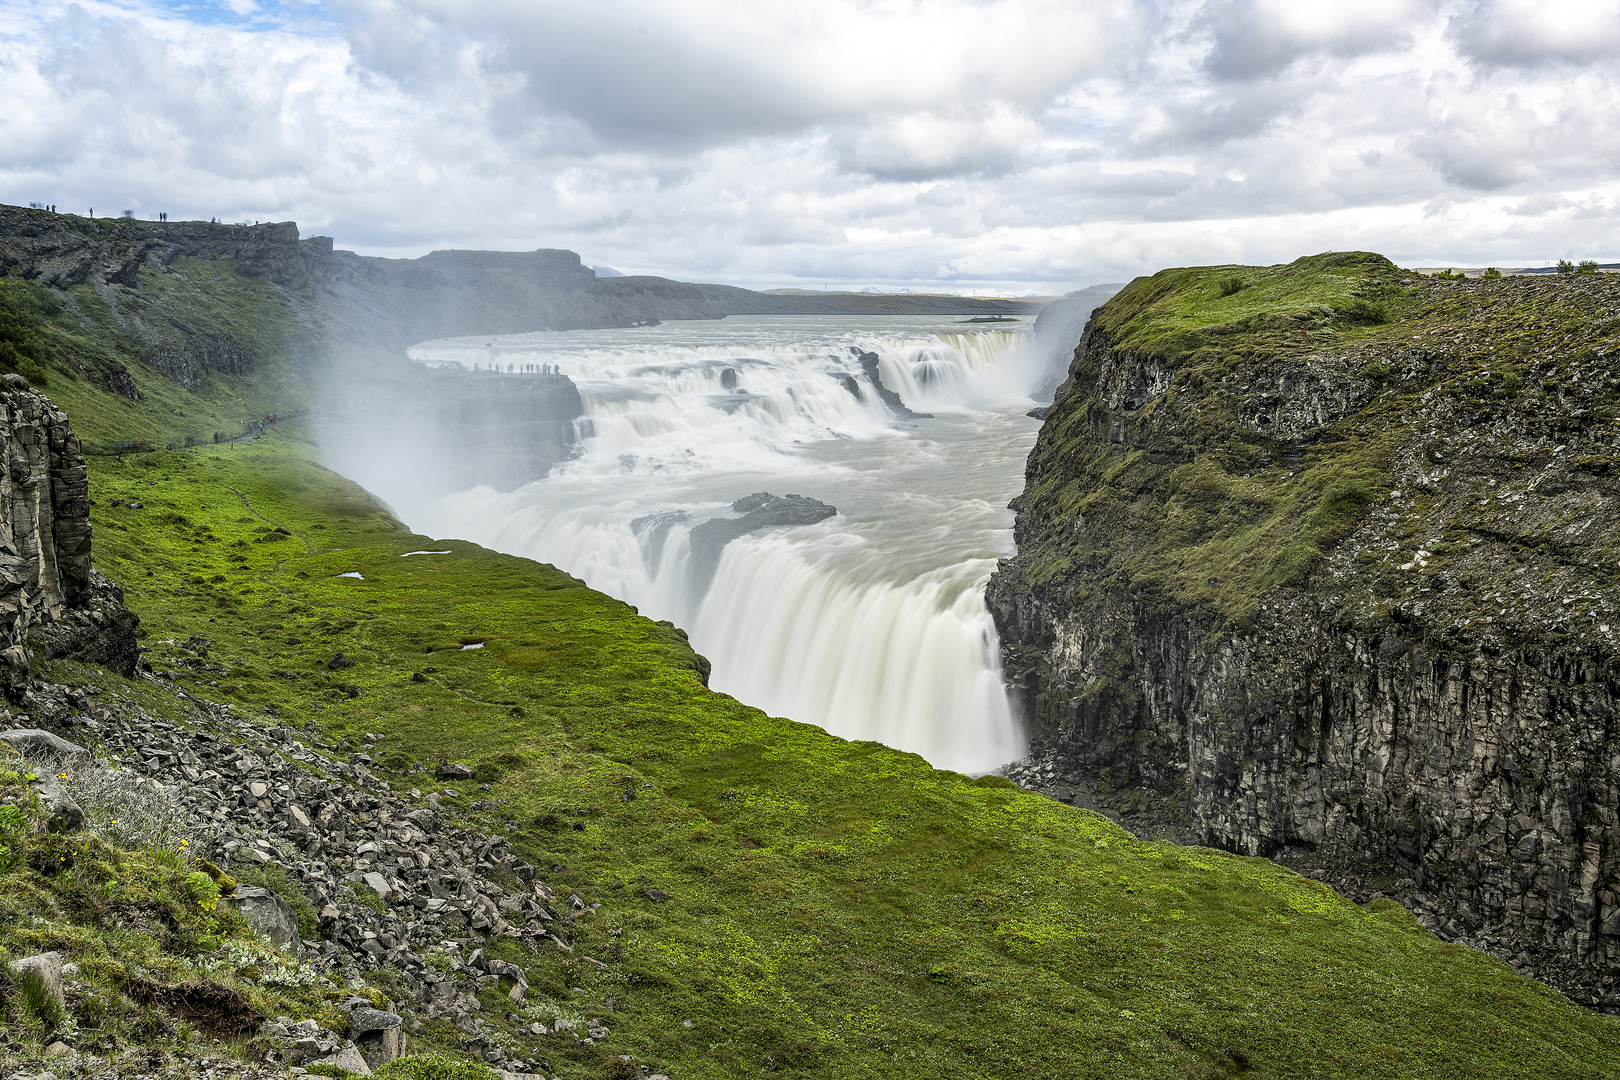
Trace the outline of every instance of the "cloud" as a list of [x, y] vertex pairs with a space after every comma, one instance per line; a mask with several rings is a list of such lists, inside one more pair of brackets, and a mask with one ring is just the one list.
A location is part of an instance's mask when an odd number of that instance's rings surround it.
[[978, 106], [873, 117], [857, 125], [848, 125], [830, 144], [842, 168], [900, 180], [931, 179], [963, 173], [1004, 173], [1013, 169], [1023, 148], [1039, 141], [1041, 129], [1028, 115], [999, 102]]
[[1302, 60], [1314, 56], [1353, 57], [1399, 48], [1410, 43], [1413, 30], [1435, 7], [1420, 0], [1362, 0], [1354, 4], [1311, 4], [1288, 0], [1219, 0], [1204, 7], [1192, 28], [1208, 36], [1210, 43], [1204, 68], [1218, 79], [1242, 81], [1278, 75]]
[[1056, 0], [936, 0], [800, 0], [764, 5], [746, 0], [694, 0], [677, 4], [636, 0], [582, 4], [567, 0], [349, 0], [346, 26], [361, 62], [408, 85], [432, 77], [436, 57], [454, 40], [476, 49], [482, 72], [513, 76], [509, 107], [560, 112], [578, 120], [607, 142], [624, 145], [693, 148], [743, 136], [787, 133], [811, 125], [863, 120], [874, 113], [903, 115], [989, 102], [1029, 105], [1042, 102], [1105, 64], [1109, 46], [1128, 36], [1133, 13], [1125, 2], [1077, 5]]
[[1462, 56], [1482, 66], [1531, 67], [1554, 64], [1612, 63], [1620, 51], [1620, 3], [1615, 0], [1482, 0], [1465, 6], [1449, 20], [1448, 33]]
[[0, 36], [0, 199], [231, 220], [287, 219], [371, 254], [414, 255], [436, 247], [575, 247], [589, 262], [686, 278], [762, 285], [876, 281], [916, 287], [1060, 289], [1182, 263], [1286, 260], [1311, 249], [1374, 248], [1400, 259], [1507, 264], [1573, 255], [1592, 233], [1591, 218], [1620, 199], [1620, 76], [1609, 4], [1548, 7], [1449, 0], [1372, 0], [1360, 5], [1305, 5], [1274, 0], [820, 0], [763, 4], [726, 0], [333, 0], [326, 6], [235, 0], [183, 8], [148, 0], [11, 0]]

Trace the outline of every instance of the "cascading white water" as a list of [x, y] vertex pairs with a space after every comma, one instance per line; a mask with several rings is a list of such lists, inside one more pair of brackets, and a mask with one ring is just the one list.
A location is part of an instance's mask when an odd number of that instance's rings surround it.
[[[775, 317], [625, 330], [507, 336], [426, 343], [411, 352], [421, 362], [505, 370], [554, 365], [578, 384], [585, 406], [582, 455], [538, 482], [504, 495], [482, 488], [423, 503], [381, 477], [362, 477], [422, 532], [465, 538], [558, 565], [594, 586], [684, 627], [714, 666], [711, 685], [770, 712], [919, 753], [938, 766], [980, 773], [1021, 755], [1023, 740], [1000, 679], [997, 639], [981, 593], [997, 558], [1011, 551], [1009, 499], [1016, 492], [1037, 424], [1023, 415], [1042, 366], [1020, 331], [966, 331], [959, 321], [910, 317], [818, 317]], [[731, 516], [730, 502], [755, 491], [809, 495], [838, 507], [839, 515], [815, 525], [762, 530], [730, 541], [706, 590], [693, 577], [689, 535], [702, 520]], [[861, 372], [859, 351], [877, 352], [882, 379], [913, 408], [935, 418], [903, 423], [893, 419]]]

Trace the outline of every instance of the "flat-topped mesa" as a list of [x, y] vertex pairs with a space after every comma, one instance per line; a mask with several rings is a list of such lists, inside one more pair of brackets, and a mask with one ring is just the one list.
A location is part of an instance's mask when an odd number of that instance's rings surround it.
[[239, 226], [201, 222], [152, 223], [123, 218], [84, 218], [0, 205], [0, 273], [15, 274], [60, 290], [84, 283], [139, 289], [141, 268], [167, 269], [183, 258], [234, 261], [237, 273], [297, 290], [309, 282], [307, 259], [331, 254], [331, 239], [318, 237], [302, 242], [295, 222]]

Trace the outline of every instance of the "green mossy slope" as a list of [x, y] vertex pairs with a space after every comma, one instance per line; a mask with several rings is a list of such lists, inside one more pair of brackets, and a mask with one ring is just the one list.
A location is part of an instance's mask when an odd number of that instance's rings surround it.
[[[216, 431], [232, 438], [271, 413], [287, 415], [309, 407], [314, 400], [313, 363], [317, 348], [314, 335], [294, 308], [297, 297], [263, 280], [242, 276], [227, 262], [190, 258], [179, 260], [170, 273], [141, 269], [139, 289], [77, 285], [59, 293], [16, 277], [0, 277], [0, 370], [21, 372], [71, 415], [75, 429], [93, 454], [120, 442], [146, 442], [160, 447], [191, 438], [211, 442]], [[205, 370], [196, 388], [187, 389], [145, 363], [159, 348], [181, 346], [195, 335], [229, 335], [255, 355], [254, 370], [240, 376]], [[134, 385], [138, 400], [115, 390]]]
[[[353, 739], [380, 733], [377, 755], [400, 787], [439, 790], [417, 767], [448, 759], [473, 764], [490, 791], [459, 790], [488, 828], [507, 831], [557, 886], [602, 906], [576, 929], [574, 953], [519, 957], [534, 989], [608, 1021], [614, 1036], [600, 1047], [544, 1043], [561, 1076], [607, 1076], [616, 1052], [659, 1063], [675, 1076], [1110, 1077], [1592, 1077], [1620, 1075], [1620, 1025], [1577, 1008], [1486, 956], [1436, 941], [1393, 903], [1363, 910], [1266, 861], [1136, 841], [1105, 819], [990, 780], [932, 770], [920, 758], [768, 716], [701, 686], [683, 635], [545, 565], [409, 533], [362, 491], [312, 462], [312, 450], [284, 430], [250, 445], [94, 463], [97, 563], [124, 585], [155, 667], [196, 693]], [[197, 635], [213, 641], [206, 662], [178, 644]]]

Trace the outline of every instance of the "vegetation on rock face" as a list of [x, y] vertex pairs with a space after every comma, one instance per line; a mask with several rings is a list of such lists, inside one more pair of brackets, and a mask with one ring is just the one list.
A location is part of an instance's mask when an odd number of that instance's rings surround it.
[[[144, 268], [139, 275], [140, 292], [108, 288], [105, 296], [86, 283], [58, 292], [16, 277], [0, 277], [0, 371], [16, 371], [48, 391], [92, 452], [109, 452], [115, 443], [183, 444], [189, 439], [212, 444], [216, 432], [229, 439], [272, 412], [288, 414], [312, 404], [314, 338], [295, 314], [287, 293], [265, 282], [241, 276], [227, 264], [185, 258], [167, 274]], [[190, 358], [202, 341], [234, 342], [238, 355], [253, 357], [252, 370], [234, 374], [215, 370]], [[170, 376], [176, 359], [193, 369], [196, 380], [189, 390]]]
[[[1558, 594], [1610, 588], [1602, 563], [1618, 538], [1596, 521], [1585, 530], [1579, 554], [1552, 539], [1558, 523], [1576, 513], [1576, 488], [1602, 488], [1615, 463], [1611, 425], [1620, 396], [1608, 357], [1620, 346], [1620, 284], [1607, 276], [1436, 281], [1407, 274], [1378, 256], [1351, 253], [1310, 257], [1280, 267], [1172, 269], [1134, 282], [1095, 315], [1091, 341], [1031, 455], [1018, 525], [1021, 579], [1030, 584], [1118, 580], [1147, 596], [1195, 606], [1241, 624], [1275, 588], [1304, 588], [1379, 619], [1421, 588], [1463, 624], [1479, 620], [1467, 593], [1517, 585], [1504, 577], [1519, 567], [1478, 557], [1504, 540], [1516, 563], [1528, 557], [1559, 582]], [[1505, 497], [1559, 465], [1570, 465], [1569, 478], [1530, 496], [1549, 513], [1544, 522], [1501, 515]], [[1528, 610], [1524, 630], [1538, 634], [1543, 612]], [[1597, 621], [1568, 631], [1596, 636]], [[1407, 568], [1422, 550], [1422, 574]], [[1439, 575], [1444, 562], [1459, 576]]]
[[1620, 953], [1620, 868], [1611, 857], [1617, 799], [1611, 767], [1620, 615], [1620, 425], [1620, 279], [1600, 274], [1427, 278], [1403, 272], [1377, 256], [1354, 253], [1309, 257], [1281, 267], [1173, 269], [1133, 283], [1098, 312], [1030, 457], [1016, 528], [1019, 555], [1001, 566], [986, 595], [1001, 627], [1005, 670], [1026, 701], [1038, 751], [1078, 783], [1097, 783], [1168, 813], [1194, 840], [1301, 861], [1349, 889], [1400, 894], [1452, 937], [1496, 950], [1587, 1003], [1620, 1010], [1609, 967]]
[[61, 306], [47, 290], [16, 279], [0, 278], [0, 373], [19, 373], [37, 387], [44, 387], [50, 382], [44, 366], [52, 353], [44, 338], [44, 319], [59, 312]]
[[[361, 491], [309, 461], [309, 450], [283, 434], [234, 448], [98, 463], [93, 476], [100, 564], [125, 583], [157, 671], [190, 691], [358, 744], [367, 732], [396, 788], [414, 784], [513, 840], [556, 886], [601, 906], [575, 928], [574, 951], [510, 956], [562, 1014], [603, 1019], [614, 1034], [600, 1046], [542, 1041], [560, 1076], [600, 1076], [624, 1052], [680, 1075], [1073, 1076], [1269, 1075], [1392, 1076], [1608, 1075], [1620, 1030], [1479, 954], [1437, 942], [1393, 903], [1360, 908], [1265, 861], [1136, 841], [1104, 819], [1021, 791], [1003, 781], [937, 772], [915, 757], [771, 717], [702, 687], [682, 635], [550, 568], [457, 542], [410, 535]], [[431, 776], [439, 760], [464, 761], [490, 790], [449, 795]], [[209, 638], [206, 663], [181, 644]]]
[[[143, 831], [141, 823], [112, 819], [86, 798], [87, 830], [70, 836], [49, 831], [28, 783], [38, 767], [13, 754], [0, 762], [0, 1004], [6, 1026], [0, 1054], [61, 1040], [111, 1061], [145, 1060], [147, 1049], [180, 1049], [193, 1042], [221, 1039], [237, 1053], [264, 1017], [293, 1013], [315, 1015], [326, 1005], [313, 972], [257, 938], [242, 917], [218, 905], [220, 886], [193, 867], [184, 838], [142, 845], [129, 843], [129, 830]], [[27, 976], [5, 971], [6, 963], [53, 950], [79, 968], [66, 983], [65, 1005]], [[159, 1003], [192, 992], [211, 1003], [178, 1020]], [[165, 817], [170, 810], [148, 792], [146, 798], [119, 801], [135, 815]], [[59, 778], [82, 797], [85, 791], [66, 770]], [[126, 1065], [129, 1076], [141, 1066]]]

